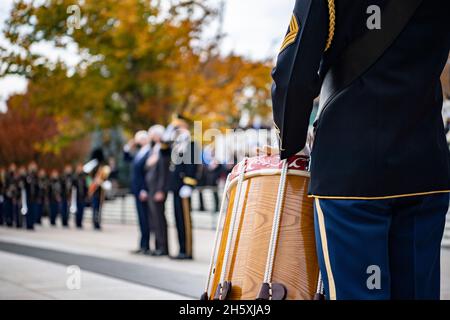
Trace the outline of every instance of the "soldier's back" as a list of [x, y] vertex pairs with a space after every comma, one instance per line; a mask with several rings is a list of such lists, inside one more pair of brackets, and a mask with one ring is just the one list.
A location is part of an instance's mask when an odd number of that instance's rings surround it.
[[[450, 2], [443, 0], [423, 1], [406, 26], [376, 61], [354, 81], [328, 100], [317, 121], [317, 132], [313, 156], [311, 193], [324, 196], [344, 196], [377, 197], [450, 190], [449, 154], [445, 139], [441, 110], [443, 101], [440, 75], [447, 60], [450, 46], [450, 31], [448, 25], [448, 15], [450, 11]], [[367, 30], [367, 7], [356, 7], [360, 12], [356, 16], [366, 16], [365, 21], [357, 18], [350, 23], [345, 23], [347, 12], [338, 6], [349, 6], [350, 0], [336, 1], [338, 14], [335, 41], [329, 52], [325, 54], [321, 70], [323, 76], [338, 62], [346, 47], [359, 36], [358, 32], [365, 29], [364, 33], [371, 32], [383, 32], [384, 7], [390, 1], [380, 1], [381, 11], [381, 30]], [[352, 65], [347, 63], [345, 71], [351, 69]], [[356, 9], [348, 7], [350, 13]]]

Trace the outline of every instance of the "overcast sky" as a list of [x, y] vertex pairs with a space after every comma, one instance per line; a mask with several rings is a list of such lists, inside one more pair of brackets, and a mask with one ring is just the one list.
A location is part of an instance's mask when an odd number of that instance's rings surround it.
[[[231, 51], [256, 59], [270, 58], [275, 57], [289, 22], [290, 17], [295, 0], [225, 0], [224, 27], [224, 31], [227, 37], [223, 44], [222, 49], [224, 53]], [[0, 78], [0, 111], [4, 109], [4, 103], [6, 99], [10, 94], [23, 91], [26, 85], [25, 81], [18, 77], [8, 77], [3, 79]], [[0, 0], [0, 28], [3, 28], [3, 21], [8, 17], [11, 6], [14, 0]], [[51, 57], [57, 57], [63, 54], [45, 46], [40, 49]], [[209, 0], [213, 3], [219, 3], [221, 0]], [[4, 40], [0, 38], [0, 44]]]

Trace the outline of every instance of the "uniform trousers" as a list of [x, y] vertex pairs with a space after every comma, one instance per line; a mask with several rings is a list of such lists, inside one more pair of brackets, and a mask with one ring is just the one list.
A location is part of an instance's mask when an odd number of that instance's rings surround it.
[[317, 249], [325, 293], [327, 299], [360, 300], [369, 300], [440, 299], [440, 263], [441, 245], [449, 203], [449, 194], [434, 194], [429, 195], [377, 200], [349, 200], [315, 199], [315, 225]]
[[174, 207], [176, 224], [179, 243], [179, 248], [180, 254], [186, 254], [187, 256], [192, 257], [192, 233], [191, 214], [190, 210], [191, 206], [191, 198], [181, 198], [178, 191], [174, 191]]

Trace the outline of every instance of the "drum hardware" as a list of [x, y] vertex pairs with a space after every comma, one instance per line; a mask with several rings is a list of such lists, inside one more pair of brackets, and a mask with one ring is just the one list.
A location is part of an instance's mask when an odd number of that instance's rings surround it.
[[236, 166], [228, 177], [221, 207], [214, 248], [205, 289], [202, 296], [202, 300], [251, 299], [270, 300], [299, 299], [314, 300], [316, 293], [324, 291], [320, 279], [314, 232], [313, 201], [306, 195], [310, 176], [308, 171], [309, 161], [308, 156], [296, 155], [282, 162], [276, 154], [250, 158]]
[[226, 246], [222, 268], [221, 272], [220, 281], [215, 294], [214, 300], [226, 300], [230, 293], [232, 288], [232, 283], [228, 281], [225, 281], [226, 277], [226, 270], [230, 254], [234, 229], [235, 229], [236, 220], [238, 212], [243, 183], [244, 183], [246, 167], [247, 167], [247, 157], [241, 162], [240, 173], [237, 188], [236, 194], [238, 198], [234, 200], [233, 209], [231, 219], [231, 223], [230, 228], [228, 234]]
[[99, 161], [96, 159], [94, 159], [88, 162], [83, 166], [83, 170], [86, 174], [90, 174], [99, 164]]
[[[283, 160], [277, 199], [275, 209], [271, 235], [265, 271], [263, 284], [259, 293], [257, 299], [262, 300], [284, 300], [287, 295], [287, 289], [281, 284], [272, 284], [273, 264], [274, 266], [275, 253], [277, 245], [280, 226], [282, 209], [286, 188], [286, 181], [288, 168], [288, 164], [287, 160]], [[274, 286], [276, 289], [277, 295], [274, 297]]]
[[216, 234], [212, 253], [210, 263], [207, 280], [205, 287], [205, 291], [201, 297], [201, 300], [209, 300], [208, 292], [210, 288], [211, 280], [212, 275], [215, 273], [215, 269], [216, 257], [215, 257], [219, 243], [221, 222], [227, 212], [228, 206], [229, 195], [227, 191], [231, 179], [231, 175], [228, 175], [225, 185], [224, 190], [224, 195], [222, 198], [218, 221], [216, 229]]
[[97, 172], [96, 173], [93, 181], [89, 187], [88, 190], [88, 197], [92, 197], [99, 188], [104, 189], [103, 187], [107, 185], [109, 186], [111, 185], [107, 183], [107, 179], [108, 179], [111, 172], [111, 170], [109, 166], [105, 165], [99, 167]]
[[314, 300], [319, 301], [327, 300], [325, 298], [324, 292], [324, 288], [323, 281], [320, 271], [319, 273], [317, 289], [317, 292], [314, 298]]

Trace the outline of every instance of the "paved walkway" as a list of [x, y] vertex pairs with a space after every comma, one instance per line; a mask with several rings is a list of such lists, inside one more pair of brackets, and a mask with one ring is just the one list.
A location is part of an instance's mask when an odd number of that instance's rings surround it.
[[[174, 261], [167, 258], [158, 258], [131, 254], [130, 251], [136, 249], [138, 241], [137, 226], [112, 224], [105, 224], [102, 232], [95, 231], [89, 226], [84, 230], [56, 228], [49, 226], [45, 223], [33, 232], [22, 230], [0, 228], [0, 253], [7, 253], [23, 259], [33, 257], [32, 261], [42, 261], [53, 265], [57, 264], [64, 272], [67, 265], [78, 265], [85, 272], [106, 276], [110, 279], [120, 279], [125, 283], [129, 283], [132, 290], [134, 285], [156, 289], [158, 293], [163, 292], [172, 294], [176, 297], [197, 298], [201, 295], [207, 272], [214, 232], [210, 230], [194, 230], [194, 247], [195, 261]], [[22, 280], [17, 272], [11, 277], [9, 270], [15, 270], [12, 264], [3, 263], [3, 256], [0, 256], [0, 283], [12, 279], [20, 284]], [[170, 228], [169, 233], [172, 245], [170, 250], [174, 256], [177, 252], [175, 229]], [[24, 264], [30, 271], [29, 276], [33, 275], [33, 264]], [[0, 290], [0, 299], [7, 298]], [[101, 289], [97, 298], [103, 298]], [[131, 295], [129, 299], [134, 299], [136, 295]], [[146, 295], [152, 297], [152, 291]], [[88, 296], [80, 295], [88, 298], [92, 296]]]
[[[129, 252], [136, 248], [138, 242], [136, 225], [105, 224], [102, 232], [95, 231], [89, 226], [84, 230], [53, 228], [46, 224], [31, 232], [0, 227], [0, 299], [147, 299], [167, 299], [198, 298], [202, 291], [208, 268], [209, 259], [215, 231], [204, 229], [194, 229], [194, 261], [174, 261], [167, 258], [159, 258], [134, 255]], [[442, 299], [450, 299], [450, 249], [442, 249]], [[66, 285], [68, 275], [66, 267], [70, 265], [79, 265], [82, 271], [81, 290], [69, 290]], [[172, 244], [176, 243], [175, 229], [171, 228], [169, 233]], [[169, 248], [174, 255], [178, 250], [176, 244]]]
[[52, 263], [42, 260], [19, 255], [2, 252], [0, 250], [0, 299], [34, 299], [45, 300], [66, 299], [75, 300], [80, 299], [84, 300], [99, 299], [109, 300], [124, 299], [141, 300], [139, 299], [152, 300], [173, 300], [186, 299], [187, 297], [152, 288], [147, 286], [140, 285], [90, 272], [83, 270], [80, 275], [80, 287], [75, 286], [67, 286], [67, 282], [71, 283], [69, 277], [68, 271], [66, 267], [60, 264]]

